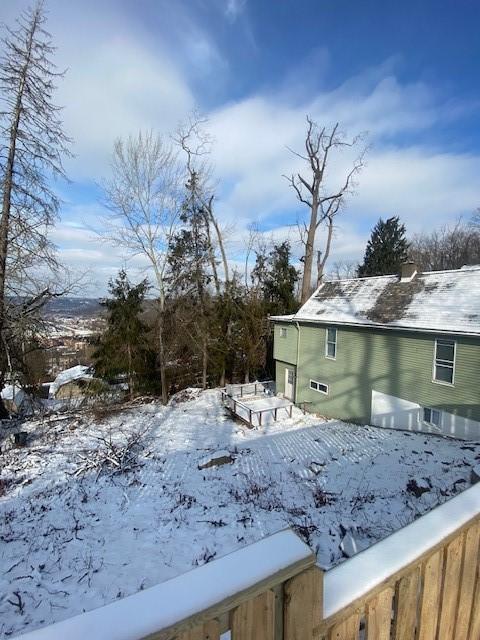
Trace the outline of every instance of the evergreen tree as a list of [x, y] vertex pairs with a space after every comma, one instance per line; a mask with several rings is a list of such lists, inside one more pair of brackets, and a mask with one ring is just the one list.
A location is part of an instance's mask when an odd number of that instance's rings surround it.
[[186, 307], [190, 312], [190, 317], [185, 318], [184, 329], [190, 332], [194, 349], [200, 349], [202, 364], [202, 387], [207, 388], [207, 374], [209, 355], [209, 345], [212, 327], [212, 297], [209, 288], [212, 278], [211, 270], [212, 264], [211, 244], [209, 232], [209, 218], [199, 194], [197, 182], [198, 176], [193, 170], [186, 185], [186, 195], [180, 217], [183, 227], [172, 239], [170, 251], [169, 262], [174, 282], [174, 291], [183, 298]]
[[363, 264], [358, 266], [358, 277], [388, 275], [399, 273], [400, 265], [407, 260], [408, 244], [405, 236], [406, 232], [405, 226], [399, 222], [399, 218], [397, 216], [389, 218], [385, 221], [380, 219], [372, 230], [371, 236], [367, 244]]
[[262, 290], [267, 314], [286, 313], [292, 313], [298, 309], [298, 304], [295, 294], [295, 289], [299, 276], [297, 271], [291, 263], [291, 251], [289, 242], [285, 241], [278, 245], [274, 245], [273, 249], [267, 256], [263, 253], [257, 254], [256, 263], [251, 275], [252, 283]]
[[115, 280], [110, 280], [108, 285], [111, 296], [101, 304], [106, 308], [108, 313], [106, 330], [101, 337], [98, 347], [93, 355], [96, 372], [109, 379], [124, 373], [127, 377], [131, 394], [141, 389], [147, 388], [155, 377], [155, 355], [151, 349], [147, 339], [148, 328], [142, 321], [140, 317], [149, 283], [145, 280], [136, 285], [131, 284], [125, 272], [122, 268]]

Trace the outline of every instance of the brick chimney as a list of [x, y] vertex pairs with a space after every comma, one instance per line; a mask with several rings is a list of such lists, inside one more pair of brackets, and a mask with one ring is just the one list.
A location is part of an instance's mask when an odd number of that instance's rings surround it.
[[400, 282], [411, 282], [414, 278], [417, 273], [417, 265], [412, 261], [408, 261], [401, 264], [400, 277]]

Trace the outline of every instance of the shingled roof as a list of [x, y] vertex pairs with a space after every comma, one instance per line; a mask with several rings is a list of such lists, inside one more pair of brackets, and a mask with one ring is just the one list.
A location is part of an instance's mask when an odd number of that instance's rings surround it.
[[472, 335], [480, 335], [480, 265], [455, 270], [418, 273], [410, 280], [405, 281], [396, 275], [332, 281], [325, 281], [294, 316], [276, 316], [274, 320], [298, 321], [408, 329]]

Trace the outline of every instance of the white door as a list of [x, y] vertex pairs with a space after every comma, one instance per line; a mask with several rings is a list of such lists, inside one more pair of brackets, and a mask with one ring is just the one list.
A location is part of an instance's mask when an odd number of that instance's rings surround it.
[[284, 394], [287, 399], [294, 400], [295, 373], [293, 368], [286, 368], [285, 373], [285, 392]]

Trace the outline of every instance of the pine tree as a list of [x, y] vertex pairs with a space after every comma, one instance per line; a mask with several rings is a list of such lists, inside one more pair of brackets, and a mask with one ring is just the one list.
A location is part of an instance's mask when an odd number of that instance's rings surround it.
[[183, 227], [172, 239], [169, 255], [169, 264], [174, 282], [174, 289], [177, 294], [182, 296], [186, 307], [191, 312], [185, 323], [184, 330], [188, 328], [192, 338], [192, 345], [195, 351], [200, 349], [202, 364], [202, 387], [206, 389], [209, 358], [209, 350], [212, 326], [212, 298], [209, 286], [212, 280], [212, 259], [209, 220], [204, 204], [199, 196], [196, 173], [192, 171], [186, 185], [186, 195], [180, 217]]
[[399, 218], [396, 216], [390, 218], [385, 221], [380, 218], [372, 231], [371, 236], [367, 244], [363, 264], [358, 266], [358, 276], [363, 277], [370, 276], [389, 275], [398, 273], [400, 269], [400, 265], [407, 260], [408, 254], [408, 243], [406, 239], [406, 231], [405, 226], [399, 222]]
[[257, 254], [256, 263], [251, 276], [253, 284], [262, 289], [266, 306], [266, 314], [285, 313], [291, 313], [297, 310], [298, 304], [295, 294], [295, 289], [299, 276], [297, 271], [291, 263], [291, 249], [288, 240], [274, 247], [268, 256], [263, 253]]
[[107, 378], [112, 378], [124, 373], [127, 377], [131, 394], [150, 385], [154, 376], [155, 356], [149, 345], [147, 337], [148, 328], [140, 319], [148, 286], [146, 279], [134, 286], [130, 283], [125, 270], [121, 270], [115, 280], [109, 280], [109, 291], [111, 296], [102, 303], [108, 313], [106, 330], [101, 337], [99, 345], [93, 356], [97, 373]]

